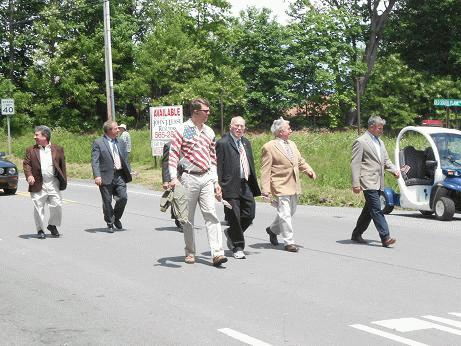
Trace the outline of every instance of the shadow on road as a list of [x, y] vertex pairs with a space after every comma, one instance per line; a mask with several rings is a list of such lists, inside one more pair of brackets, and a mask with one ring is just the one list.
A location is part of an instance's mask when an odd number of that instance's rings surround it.
[[[83, 231], [90, 233], [109, 233], [108, 230], [108, 228], [93, 228], [91, 229], [86, 229]], [[115, 233], [120, 232], [124, 232], [128, 230], [126, 229], [114, 229]]]
[[344, 239], [346, 240], [340, 240], [336, 241], [336, 243], [345, 245], [350, 244], [361, 246], [369, 246], [382, 247], [381, 241], [371, 240], [367, 240], [368, 243], [367, 244], [363, 244], [355, 242], [349, 239]]
[[[44, 240], [42, 239], [38, 239], [38, 234], [36, 233], [32, 234], [27, 234], [19, 235], [18, 237], [22, 239], [33, 239]], [[60, 237], [53, 237], [53, 236], [49, 234], [45, 234], [46, 238], [53, 239], [58, 239], [63, 236], [62, 235], [62, 233]]]
[[182, 232], [179, 228], [174, 226], [169, 226], [171, 227], [158, 227], [153, 230], [160, 231], [172, 231], [182, 233]]
[[[154, 266], [160, 266], [172, 268], [179, 268], [183, 267], [183, 265], [187, 266], [191, 266], [193, 264], [186, 264], [184, 261], [185, 257], [183, 256], [176, 256], [172, 257], [165, 257], [157, 259], [157, 263], [154, 264]], [[196, 256], [196, 263], [194, 264], [205, 264], [209, 266], [213, 264], [209, 261], [211, 260], [206, 260], [199, 256]]]
[[[248, 246], [254, 249], [267, 249], [280, 250], [285, 251], [284, 248], [283, 244], [281, 244], [277, 246], [273, 246], [272, 244], [268, 243], [255, 243]], [[297, 246], [302, 248], [302, 246], [298, 245]]]

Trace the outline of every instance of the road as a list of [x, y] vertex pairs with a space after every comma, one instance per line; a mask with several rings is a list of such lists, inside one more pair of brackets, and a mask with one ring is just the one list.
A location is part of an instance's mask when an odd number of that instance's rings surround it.
[[246, 260], [231, 259], [220, 269], [212, 266], [202, 219], [198, 218], [197, 242], [198, 262], [190, 266], [183, 262], [183, 237], [166, 214], [159, 211], [160, 192], [137, 186], [129, 186], [129, 199], [123, 223], [126, 230], [106, 233], [99, 192], [91, 181], [72, 180], [63, 195], [65, 203], [61, 238], [36, 239], [31, 203], [23, 178], [16, 196], [0, 195], [0, 254], [0, 345], [359, 345], [461, 345], [461, 220], [458, 215], [452, 222], [440, 222], [413, 212], [396, 210], [388, 218], [392, 235], [397, 238], [396, 248], [381, 248], [377, 231], [371, 226], [364, 236], [373, 242], [369, 245], [353, 244], [349, 239], [360, 209], [300, 206], [294, 219], [295, 239], [301, 248], [299, 253], [289, 253], [269, 244], [265, 230], [276, 212], [269, 204], [257, 204], [257, 218], [247, 234]]

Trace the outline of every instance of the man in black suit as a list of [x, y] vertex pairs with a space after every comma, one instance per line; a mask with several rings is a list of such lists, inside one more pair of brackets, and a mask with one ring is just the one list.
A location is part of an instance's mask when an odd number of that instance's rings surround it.
[[[109, 120], [103, 124], [104, 135], [94, 141], [92, 151], [92, 167], [95, 183], [99, 188], [103, 203], [103, 208], [104, 220], [106, 221], [109, 233], [114, 233], [114, 226], [118, 229], [123, 229], [121, 220], [127, 201], [126, 183], [132, 181], [131, 170], [128, 160], [128, 154], [124, 142], [117, 140], [118, 126], [115, 121]], [[116, 201], [115, 206], [112, 208], [112, 196]]]
[[252, 150], [250, 142], [243, 136], [245, 131], [245, 120], [240, 116], [232, 118], [230, 126], [230, 133], [219, 140], [216, 145], [217, 157], [217, 168], [219, 183], [222, 189], [222, 196], [232, 207], [232, 209], [224, 208], [225, 215], [230, 227], [224, 231], [227, 238], [227, 244], [236, 259], [244, 259], [245, 255], [243, 251], [245, 246], [244, 233], [246, 229], [250, 226], [255, 216], [255, 202], [254, 197], [261, 195], [256, 176]]

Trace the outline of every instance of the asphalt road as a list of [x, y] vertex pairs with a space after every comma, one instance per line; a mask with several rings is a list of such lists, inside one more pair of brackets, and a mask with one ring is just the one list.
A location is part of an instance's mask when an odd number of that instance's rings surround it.
[[421, 217], [417, 212], [395, 211], [388, 218], [392, 235], [397, 238], [396, 248], [381, 248], [377, 231], [371, 226], [364, 238], [374, 241], [369, 245], [353, 244], [349, 239], [360, 209], [300, 206], [294, 220], [296, 242], [301, 246], [300, 253], [289, 253], [269, 244], [265, 229], [273, 219], [275, 210], [269, 204], [257, 204], [257, 218], [247, 234], [246, 260], [232, 258], [220, 269], [212, 266], [202, 219], [198, 217], [197, 244], [199, 255], [197, 264], [188, 265], [183, 262], [183, 237], [166, 214], [159, 211], [160, 193], [137, 186], [129, 186], [129, 199], [123, 222], [125, 230], [111, 234], [106, 232], [98, 189], [89, 181], [71, 181], [64, 194], [65, 204], [61, 238], [36, 239], [32, 213], [32, 204], [23, 179], [16, 196], [0, 196], [0, 345], [352, 345], [461, 345], [461, 220], [459, 216], [449, 223]]

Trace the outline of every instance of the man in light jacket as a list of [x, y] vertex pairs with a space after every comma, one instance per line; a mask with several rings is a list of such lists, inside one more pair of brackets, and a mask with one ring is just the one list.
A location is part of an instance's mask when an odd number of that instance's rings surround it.
[[380, 205], [380, 194], [384, 187], [384, 171], [387, 170], [393, 173], [395, 177], [399, 177], [400, 173], [390, 160], [383, 141], [379, 138], [383, 133], [383, 128], [385, 124], [385, 120], [378, 116], [371, 116], [368, 121], [368, 129], [366, 133], [354, 141], [352, 148], [351, 170], [352, 170], [352, 191], [357, 194], [363, 191], [365, 199], [365, 205], [359, 217], [355, 228], [352, 233], [351, 240], [358, 243], [366, 244], [368, 242], [361, 237], [366, 230], [372, 219], [381, 239], [382, 247], [388, 247], [395, 243], [396, 239], [390, 237], [389, 229]]

